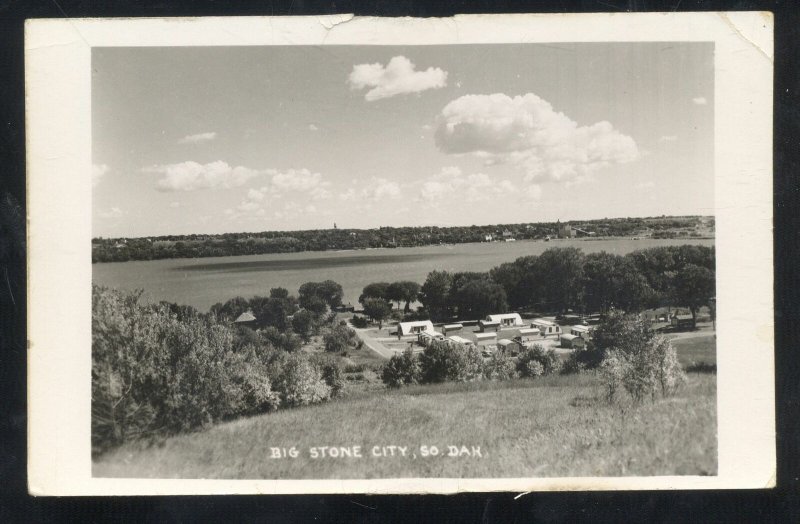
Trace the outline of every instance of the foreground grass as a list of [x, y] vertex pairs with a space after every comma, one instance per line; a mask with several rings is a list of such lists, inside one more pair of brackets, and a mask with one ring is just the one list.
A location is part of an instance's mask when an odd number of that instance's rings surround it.
[[[284, 411], [223, 424], [200, 432], [174, 437], [152, 447], [132, 443], [98, 458], [92, 469], [95, 477], [286, 479], [305, 478], [498, 477], [613, 476], [717, 474], [715, 374], [690, 374], [687, 385], [674, 397], [620, 410], [604, 402], [598, 380], [592, 375], [553, 376], [544, 379], [419, 386], [352, 397], [322, 405]], [[362, 458], [310, 458], [310, 448], [325, 446], [361, 446]], [[298, 458], [271, 458], [271, 447], [292, 448], [299, 450]], [[406, 446], [406, 455], [372, 457], [373, 446], [388, 454], [388, 446]], [[450, 446], [466, 446], [471, 456], [442, 456]], [[437, 446], [440, 455], [423, 457], [421, 446]], [[474, 455], [472, 447], [480, 447], [480, 456]]]

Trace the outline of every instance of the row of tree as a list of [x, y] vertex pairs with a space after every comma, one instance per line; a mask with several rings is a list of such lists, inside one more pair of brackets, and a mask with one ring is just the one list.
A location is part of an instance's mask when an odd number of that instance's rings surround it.
[[[559, 234], [559, 223], [541, 223], [503, 224], [477, 226], [431, 227], [384, 227], [376, 229], [331, 229], [281, 232], [271, 231], [256, 233], [229, 233], [218, 235], [175, 235], [141, 238], [96, 238], [92, 240], [92, 262], [100, 262], [229, 256], [388, 247], [407, 247], [476, 242], [484, 242], [488, 235], [497, 240], [507, 233], [518, 239], [541, 239]], [[695, 235], [699, 227], [713, 227], [713, 217], [677, 217], [622, 218], [569, 222], [571, 226], [592, 232], [599, 236], [630, 236], [644, 234], [675, 236], [680, 235]]]
[[[586, 254], [578, 248], [551, 248], [538, 255], [527, 256], [496, 267], [487, 272], [452, 272], [437, 270], [430, 272], [422, 286], [418, 287], [405, 283], [374, 283], [366, 286], [360, 298], [366, 314], [375, 320], [381, 321], [388, 316], [386, 303], [390, 300], [405, 300], [407, 309], [415, 299], [421, 302], [427, 315], [436, 322], [454, 319], [481, 319], [492, 313], [501, 313], [510, 310], [534, 310], [538, 312], [564, 313], [570, 310], [584, 312], [606, 312], [612, 308], [633, 312], [660, 306], [688, 307], [695, 319], [699, 308], [705, 305], [713, 306], [715, 291], [715, 252], [713, 247], [682, 245], [651, 248], [633, 252], [623, 256], [605, 252]], [[407, 292], [401, 298], [400, 290]]]

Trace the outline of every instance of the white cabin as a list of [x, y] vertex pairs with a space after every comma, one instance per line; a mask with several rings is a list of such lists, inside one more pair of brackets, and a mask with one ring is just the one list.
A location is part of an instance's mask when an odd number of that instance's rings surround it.
[[524, 326], [523, 321], [518, 313], [508, 313], [506, 314], [500, 314], [488, 315], [487, 320], [491, 322], [499, 322], [502, 327], [509, 327]]
[[422, 321], [400, 322], [398, 324], [398, 335], [401, 336], [418, 335], [423, 332], [430, 333], [432, 336], [435, 332], [432, 322], [429, 320]]
[[546, 337], [549, 336], [559, 336], [562, 332], [561, 327], [557, 324], [551, 321], [542, 318], [538, 318], [533, 320], [531, 324], [531, 328], [538, 328], [542, 335]]
[[489, 346], [493, 346], [497, 344], [497, 333], [475, 333], [476, 342], [479, 347]]
[[519, 330], [518, 339], [520, 343], [524, 344], [528, 342], [532, 342], [540, 339], [542, 335], [541, 331], [537, 328], [524, 328]]

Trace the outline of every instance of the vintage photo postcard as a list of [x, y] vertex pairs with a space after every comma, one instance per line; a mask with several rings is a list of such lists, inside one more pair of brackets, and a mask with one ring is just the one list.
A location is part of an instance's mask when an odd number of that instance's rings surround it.
[[727, 13], [456, 16], [448, 19], [384, 19], [351, 17], [33, 20], [26, 25], [29, 263], [29, 490], [36, 495], [263, 493], [450, 493], [462, 491], [761, 488], [775, 485], [772, 260], [772, 16], [753, 12]]

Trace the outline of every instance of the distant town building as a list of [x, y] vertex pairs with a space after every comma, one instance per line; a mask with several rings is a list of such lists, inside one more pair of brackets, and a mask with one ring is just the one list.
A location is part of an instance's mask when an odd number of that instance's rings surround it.
[[561, 224], [559, 220], [557, 223], [558, 230], [558, 234], [559, 238], [573, 238], [577, 236], [577, 231], [568, 224]]

